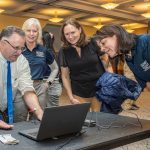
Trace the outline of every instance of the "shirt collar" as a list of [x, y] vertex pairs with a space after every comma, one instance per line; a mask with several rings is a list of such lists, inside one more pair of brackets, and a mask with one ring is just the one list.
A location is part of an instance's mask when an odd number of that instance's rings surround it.
[[[36, 45], [33, 49], [32, 51], [36, 51], [37, 48], [38, 50], [39, 44], [36, 44]], [[25, 48], [26, 46], [25, 52], [26, 50], [30, 51], [27, 46], [25, 42]]]
[[7, 61], [4, 56], [3, 56], [1, 52], [0, 53], [0, 59], [5, 62], [7, 62]]

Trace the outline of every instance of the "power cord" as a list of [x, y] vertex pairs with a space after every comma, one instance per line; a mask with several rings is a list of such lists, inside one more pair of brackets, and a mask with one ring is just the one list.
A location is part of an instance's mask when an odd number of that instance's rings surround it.
[[91, 122], [92, 124], [93, 115], [93, 111], [90, 117], [89, 122], [89, 123], [86, 128], [83, 128], [85, 129], [81, 131], [70, 138], [57, 148], [56, 150], [60, 150], [61, 149], [68, 144], [74, 139], [77, 137], [78, 137], [87, 132], [87, 130], [90, 126]]
[[[135, 115], [137, 119], [138, 123], [138, 125], [132, 122], [127, 122], [122, 125], [113, 125], [120, 122], [118, 121], [114, 121], [109, 124], [103, 125], [98, 124], [98, 119], [97, 112], [95, 112], [96, 114], [96, 118], [95, 122], [96, 120], [95, 124], [98, 129], [99, 130], [113, 128], [124, 128], [129, 125], [133, 125], [137, 127], [143, 128], [142, 124], [137, 114], [127, 111], [130, 113]], [[75, 139], [75, 138], [80, 136], [86, 132], [88, 131], [84, 130], [76, 134], [70, 138], [57, 148], [56, 150], [60, 150], [61, 149], [68, 144], [74, 139]], [[90, 126], [90, 124], [93, 118], [93, 111], [92, 113], [89, 120], [90, 120], [90, 122], [86, 129], [88, 129]]]
[[60, 150], [61, 149], [68, 144], [74, 139], [77, 137], [78, 137], [85, 133], [87, 131], [81, 131], [79, 132], [73, 136], [71, 137], [61, 145], [57, 148], [56, 149], [56, 150]]
[[127, 110], [124, 111], [127, 112], [136, 116], [137, 120], [139, 124], [138, 127], [139, 125], [142, 129], [143, 127], [143, 126], [137, 114]]
[[142, 124], [137, 114], [130, 112], [128, 112], [135, 115], [137, 119], [138, 123], [138, 125], [132, 122], [127, 122], [122, 125], [113, 125], [120, 122], [118, 121], [114, 121], [109, 124], [103, 125], [98, 124], [98, 117], [96, 112], [96, 126], [98, 129], [99, 130], [113, 128], [124, 128], [128, 125], [133, 125], [137, 127], [143, 128]]

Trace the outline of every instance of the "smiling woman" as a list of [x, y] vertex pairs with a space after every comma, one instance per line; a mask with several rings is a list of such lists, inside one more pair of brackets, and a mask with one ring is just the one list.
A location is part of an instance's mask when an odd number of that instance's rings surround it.
[[107, 37], [101, 40], [102, 41], [98, 40], [97, 39], [97, 44], [101, 47], [101, 51], [108, 54], [112, 59], [114, 57], [120, 52], [116, 50], [118, 50], [117, 38], [116, 35], [114, 35], [110, 37]]
[[102, 51], [106, 53], [111, 57], [113, 58], [114, 57], [117, 55], [121, 54], [125, 56], [126, 63], [134, 74], [136, 79], [142, 88], [143, 88], [147, 87], [149, 90], [150, 76], [150, 36], [149, 34], [137, 35], [129, 33], [120, 25], [112, 24], [111, 24], [103, 26], [96, 34], [95, 37], [98, 44], [101, 48], [101, 52]]
[[[42, 31], [40, 23], [38, 19], [34, 18], [28, 18], [24, 23], [22, 28], [25, 32], [25, 41], [26, 39], [25, 47], [26, 45], [25, 50], [23, 53], [23, 54], [26, 58], [28, 60], [31, 72], [32, 79], [34, 84], [34, 87], [36, 91], [40, 103], [43, 109], [48, 105], [47, 96], [47, 89], [51, 78], [49, 74], [47, 79], [45, 81], [45, 72], [48, 70], [46, 69], [52, 65], [54, 66], [54, 69], [57, 68], [57, 65], [51, 53], [48, 52], [47, 48], [42, 45]], [[57, 76], [58, 69], [56, 69], [56, 71], [54, 75], [56, 74]]]
[[[121, 53], [125, 54], [129, 53], [132, 47], [134, 46], [135, 42], [135, 35], [133, 34], [128, 33], [121, 25], [109, 24], [111, 25], [105, 25], [100, 29], [96, 32], [95, 37], [96, 40], [98, 44], [103, 52], [107, 53], [108, 50], [113, 51], [114, 55], [114, 56], [112, 54], [112, 57], [116, 57], [115, 56]], [[111, 55], [107, 54], [110, 56], [111, 58]]]
[[94, 111], [100, 111], [100, 102], [96, 99], [95, 95], [96, 89], [96, 82], [100, 76], [105, 72], [104, 68], [98, 54], [99, 53], [99, 49], [95, 42], [86, 39], [86, 36], [82, 27], [75, 19], [69, 18], [71, 19], [66, 20], [62, 26], [61, 33], [61, 39], [63, 43], [63, 46], [59, 53], [59, 59], [63, 84], [66, 90], [69, 97], [71, 103], [76, 104], [76, 103], [91, 102], [91, 110]]

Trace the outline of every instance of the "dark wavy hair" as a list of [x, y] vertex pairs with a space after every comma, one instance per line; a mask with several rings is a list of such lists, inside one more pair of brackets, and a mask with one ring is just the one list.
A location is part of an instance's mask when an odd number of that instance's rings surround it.
[[119, 49], [119, 53], [128, 54], [135, 44], [135, 40], [136, 36], [135, 34], [128, 33], [121, 25], [111, 24], [107, 24], [109, 25], [105, 25], [100, 29], [98, 30], [94, 36], [94, 38], [100, 40], [100, 41], [105, 38], [107, 37], [111, 37], [115, 35], [116, 35], [118, 43]]
[[61, 28], [61, 40], [63, 43], [63, 47], [70, 47], [71, 46], [71, 42], [70, 44], [66, 39], [64, 34], [64, 30], [65, 26], [69, 25], [69, 24], [77, 28], [77, 29], [81, 29], [81, 32], [80, 37], [77, 43], [76, 42], [76, 46], [80, 47], [84, 46], [89, 42], [86, 40], [86, 36], [82, 26], [81, 26], [77, 20], [73, 18], [70, 18], [64, 22]]
[[56, 57], [56, 53], [54, 47], [54, 39], [55, 41], [54, 35], [52, 38], [50, 34], [50, 33], [46, 31], [42, 31], [42, 35], [43, 45], [49, 50], [53, 53], [54, 57]]

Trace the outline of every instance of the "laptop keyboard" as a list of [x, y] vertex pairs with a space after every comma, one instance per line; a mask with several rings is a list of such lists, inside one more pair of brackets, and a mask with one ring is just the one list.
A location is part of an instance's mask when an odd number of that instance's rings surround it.
[[32, 129], [27, 130], [26, 134], [27, 132], [27, 134], [32, 136], [37, 137], [39, 128], [36, 128]]
[[30, 132], [32, 133], [27, 133], [29, 134], [36, 137], [38, 133], [39, 132]]

